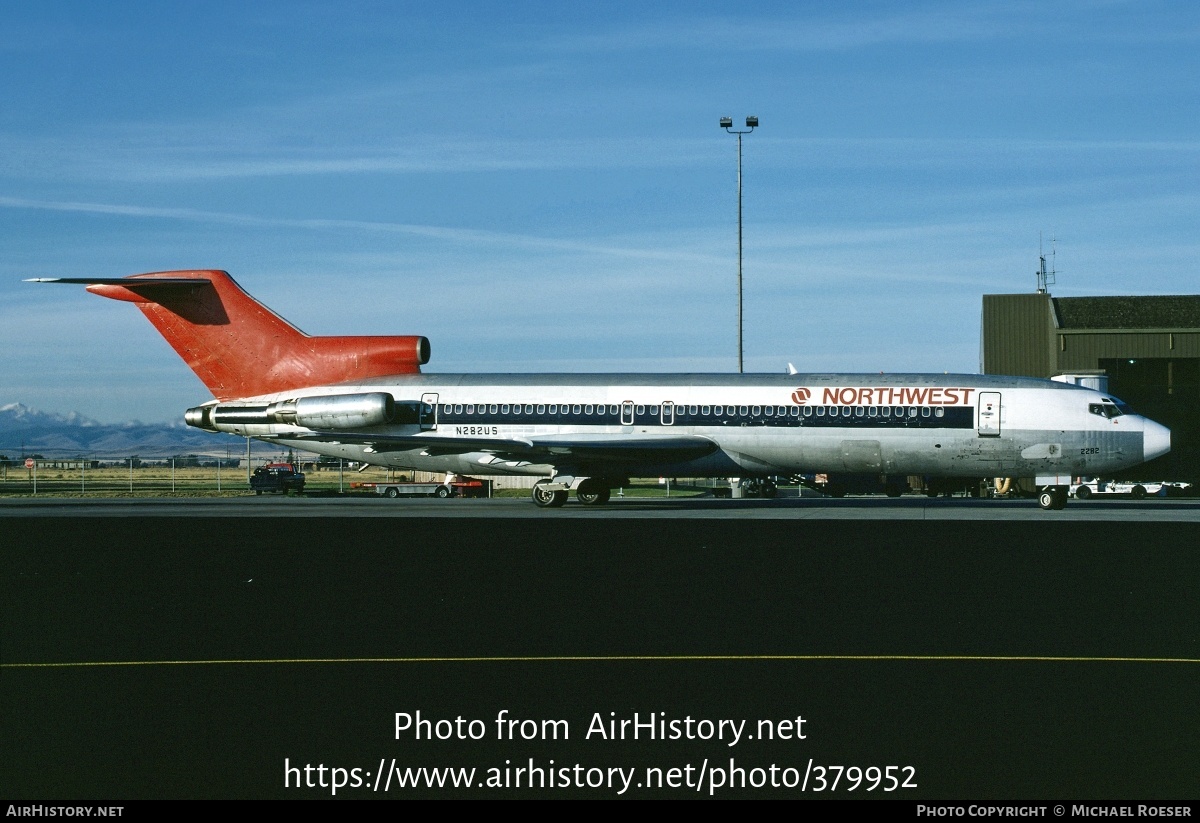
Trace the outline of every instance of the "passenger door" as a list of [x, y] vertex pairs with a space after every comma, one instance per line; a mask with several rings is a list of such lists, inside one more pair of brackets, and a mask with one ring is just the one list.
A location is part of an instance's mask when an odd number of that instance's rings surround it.
[[977, 431], [980, 436], [999, 436], [1001, 432], [1001, 394], [997, 392], [980, 392], [978, 397], [977, 418]]
[[436, 393], [424, 393], [421, 397], [421, 403], [419, 411], [420, 430], [435, 430], [437, 426], [437, 417], [438, 399], [439, 395]]

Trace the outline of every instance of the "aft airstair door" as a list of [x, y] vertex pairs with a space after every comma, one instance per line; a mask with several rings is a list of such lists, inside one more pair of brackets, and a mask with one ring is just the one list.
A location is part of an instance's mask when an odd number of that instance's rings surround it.
[[419, 414], [420, 426], [421, 430], [435, 430], [437, 427], [437, 419], [438, 393], [424, 393], [421, 397], [421, 402]]
[[1001, 432], [1001, 394], [997, 392], [981, 392], [978, 397], [977, 418], [977, 431], [980, 436], [999, 436]]

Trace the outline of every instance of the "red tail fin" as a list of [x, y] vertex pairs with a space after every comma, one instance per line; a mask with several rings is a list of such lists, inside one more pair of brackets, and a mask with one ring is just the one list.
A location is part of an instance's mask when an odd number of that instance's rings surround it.
[[428, 339], [418, 336], [364, 336], [312, 337], [301, 332], [251, 297], [224, 271], [204, 270], [149, 273], [116, 280], [93, 281], [87, 290], [106, 297], [134, 302], [219, 401], [268, 394], [314, 386], [389, 375], [417, 373], [430, 356]]

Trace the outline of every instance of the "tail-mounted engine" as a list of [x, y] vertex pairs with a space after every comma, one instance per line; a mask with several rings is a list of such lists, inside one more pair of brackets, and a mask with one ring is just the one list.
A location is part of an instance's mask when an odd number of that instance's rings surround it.
[[306, 397], [264, 404], [225, 403], [188, 409], [184, 417], [188, 425], [210, 431], [221, 431], [242, 434], [246, 426], [269, 426], [275, 424], [293, 425], [316, 430], [341, 430], [365, 428], [393, 423], [397, 418], [397, 404], [391, 394], [382, 392]]

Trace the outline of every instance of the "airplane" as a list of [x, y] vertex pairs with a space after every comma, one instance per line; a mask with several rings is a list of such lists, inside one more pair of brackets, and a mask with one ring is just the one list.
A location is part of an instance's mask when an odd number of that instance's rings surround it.
[[1079, 386], [1035, 378], [953, 374], [428, 374], [419, 369], [430, 359], [430, 342], [423, 336], [308, 336], [252, 298], [223, 270], [150, 272], [121, 278], [38, 278], [30, 282], [83, 283], [91, 293], [135, 304], [215, 396], [184, 413], [187, 424], [373, 465], [459, 474], [540, 475], [530, 495], [538, 507], [562, 507], [572, 489], [579, 504], [602, 505], [631, 477], [767, 477], [829, 472], [966, 477], [1035, 477], [1043, 509], [1063, 509], [1072, 475], [1110, 476], [1170, 451], [1170, 431], [1110, 395]]

